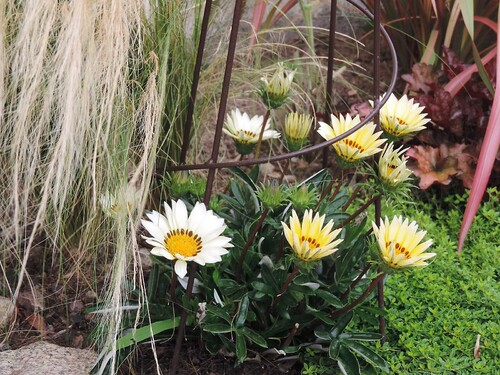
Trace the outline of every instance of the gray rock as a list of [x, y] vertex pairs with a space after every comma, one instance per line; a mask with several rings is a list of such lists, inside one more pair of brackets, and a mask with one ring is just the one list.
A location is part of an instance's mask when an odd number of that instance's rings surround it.
[[8, 323], [10, 321], [9, 316], [13, 314], [14, 308], [12, 301], [8, 298], [1, 296], [0, 297], [0, 328], [4, 328]]
[[0, 374], [5, 375], [39, 375], [43, 374], [52, 375], [88, 375], [98, 355], [91, 350], [62, 347], [47, 342], [39, 341], [16, 350], [8, 350], [0, 353]]

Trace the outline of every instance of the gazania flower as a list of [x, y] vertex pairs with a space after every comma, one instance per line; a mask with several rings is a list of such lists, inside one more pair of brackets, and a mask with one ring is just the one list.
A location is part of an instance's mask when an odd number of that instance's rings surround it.
[[[365, 158], [373, 155], [381, 151], [380, 145], [384, 143], [386, 139], [380, 139], [381, 132], [375, 132], [375, 124], [369, 123], [347, 137], [333, 144], [333, 148], [340, 159], [348, 164], [353, 163]], [[317, 132], [326, 140], [330, 140], [341, 135], [361, 122], [358, 114], [354, 119], [348, 113], [345, 118], [340, 114], [339, 118], [331, 115], [332, 126], [320, 121], [320, 127]]]
[[[251, 118], [246, 113], [242, 113], [237, 109], [231, 111], [231, 113], [227, 115], [225, 126], [223, 129], [224, 133], [235, 139], [238, 151], [242, 154], [247, 154], [251, 152], [254, 146], [258, 141], [263, 124], [263, 116], [259, 116], [257, 115]], [[279, 138], [280, 136], [279, 132], [270, 129], [270, 121], [268, 120], [265, 125], [265, 129], [263, 135], [262, 140], [267, 140], [273, 138]]]
[[431, 120], [426, 117], [426, 113], [421, 113], [425, 108], [416, 103], [405, 95], [398, 100], [394, 94], [391, 94], [388, 100], [380, 111], [380, 125], [384, 132], [391, 138], [395, 140], [407, 137], [427, 127], [423, 126]]
[[408, 181], [412, 173], [407, 167], [406, 162], [407, 164], [408, 157], [403, 155], [407, 149], [402, 149], [403, 145], [396, 150], [394, 150], [394, 144], [391, 142], [385, 146], [379, 160], [378, 166], [379, 176], [383, 184], [389, 187], [394, 187]]
[[285, 119], [284, 133], [285, 133], [288, 149], [291, 151], [296, 151], [301, 149], [307, 143], [313, 120], [312, 117], [306, 114], [301, 114], [294, 112], [288, 114]]
[[285, 68], [282, 63], [279, 63], [275, 72], [269, 80], [265, 77], [261, 78], [262, 84], [259, 93], [263, 101], [269, 108], [274, 109], [279, 107], [284, 104], [289, 95], [290, 90], [295, 72]]
[[342, 242], [342, 239], [336, 239], [340, 233], [342, 229], [332, 230], [334, 224], [332, 219], [324, 226], [325, 215], [320, 216], [317, 212], [313, 219], [313, 210], [306, 210], [301, 224], [296, 212], [292, 209], [292, 214], [290, 218], [290, 228], [286, 223], [282, 222], [284, 233], [287, 240], [296, 256], [303, 261], [308, 262], [315, 261], [332, 254], [339, 250], [336, 246]]
[[390, 223], [387, 216], [378, 228], [375, 222], [372, 222], [373, 231], [377, 240], [383, 262], [390, 267], [396, 269], [403, 269], [408, 267], [421, 266], [427, 266], [426, 260], [435, 256], [435, 253], [423, 253], [433, 244], [432, 239], [422, 243], [421, 242], [427, 232], [425, 231], [418, 231], [418, 225], [414, 222], [409, 223], [408, 219], [403, 220], [401, 216], [395, 216]]
[[152, 237], [144, 237], [147, 243], [153, 246], [151, 254], [175, 261], [175, 273], [182, 278], [187, 274], [187, 261], [193, 261], [201, 265], [208, 263], [215, 263], [221, 261], [221, 256], [228, 253], [227, 249], [233, 246], [230, 242], [230, 238], [221, 235], [226, 227], [223, 219], [216, 216], [211, 210], [207, 210], [203, 203], [197, 202], [189, 216], [186, 206], [182, 200], [172, 201], [172, 207], [164, 202], [165, 216], [155, 211], [146, 214], [149, 220], [141, 220], [142, 224]]

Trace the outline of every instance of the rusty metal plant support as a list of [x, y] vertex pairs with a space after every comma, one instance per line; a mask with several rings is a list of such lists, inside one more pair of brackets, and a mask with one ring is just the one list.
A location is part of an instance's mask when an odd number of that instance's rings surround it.
[[[325, 155], [331, 145], [355, 132], [371, 121], [379, 124], [379, 110], [385, 103], [394, 89], [397, 77], [397, 58], [395, 49], [387, 33], [380, 23], [380, 0], [374, 1], [374, 14], [372, 15], [360, 1], [346, 0], [352, 5], [374, 21], [373, 70], [373, 85], [374, 107], [367, 117], [354, 127], [340, 136], [334, 138], [297, 151], [268, 157], [231, 161], [219, 162], [218, 158], [232, 72], [243, 0], [235, 0], [234, 10], [229, 43], [214, 138], [210, 159], [202, 164], [185, 164], [190, 138], [190, 134], [193, 121], [194, 108], [204, 51], [212, 0], [206, 0], [197, 55], [183, 136], [183, 142], [181, 150], [180, 164], [168, 166], [165, 171], [196, 170], [207, 169], [208, 172], [204, 202], [208, 206], [212, 192], [216, 170], [223, 168], [247, 166], [275, 162], [323, 150]], [[327, 84], [325, 96], [325, 107], [327, 115], [333, 112], [333, 80], [335, 45], [335, 35], [337, 7], [337, 0], [331, 0], [329, 43], [327, 75]], [[380, 100], [380, 37], [384, 38], [389, 48], [393, 68], [390, 82], [384, 95]], [[187, 315], [187, 311], [183, 309], [177, 334], [175, 347], [170, 369], [172, 375], [176, 373], [180, 351], [184, 337]], [[191, 297], [197, 265], [191, 263], [189, 270], [189, 277], [186, 296]], [[383, 276], [379, 276], [374, 280], [370, 290], [377, 284], [379, 305], [383, 307]], [[381, 217], [380, 206], [380, 197], [374, 197], [370, 203], [375, 202], [376, 212], [376, 221], [379, 222]], [[380, 316], [380, 328], [383, 338], [385, 335], [385, 320]], [[327, 156], [324, 156], [324, 163], [327, 163]], [[342, 309], [333, 313], [338, 315]], [[349, 304], [344, 309], [351, 308]]]

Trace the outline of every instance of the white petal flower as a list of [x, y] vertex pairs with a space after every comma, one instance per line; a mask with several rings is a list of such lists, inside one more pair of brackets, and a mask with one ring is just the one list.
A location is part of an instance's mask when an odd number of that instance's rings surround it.
[[[225, 124], [224, 133], [235, 139], [238, 143], [245, 144], [257, 144], [263, 124], [263, 116], [254, 115], [251, 119], [248, 114], [240, 112], [238, 108], [232, 111], [227, 116]], [[267, 120], [262, 140], [267, 140], [273, 138], [279, 138], [281, 133], [270, 129], [270, 120]]]
[[172, 201], [172, 205], [164, 204], [165, 216], [155, 211], [147, 214], [148, 220], [141, 220], [144, 227], [152, 237], [143, 236], [148, 244], [153, 246], [151, 254], [175, 261], [174, 270], [179, 277], [183, 278], [187, 272], [187, 262], [192, 261], [202, 265], [221, 261], [221, 256], [228, 253], [227, 248], [233, 247], [229, 237], [221, 236], [226, 227], [223, 220], [215, 215], [211, 210], [207, 210], [204, 204], [197, 202], [189, 216], [186, 206], [182, 200]]

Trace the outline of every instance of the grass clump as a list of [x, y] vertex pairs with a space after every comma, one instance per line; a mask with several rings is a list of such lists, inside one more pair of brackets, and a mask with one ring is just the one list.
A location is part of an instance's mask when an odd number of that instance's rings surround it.
[[[456, 195], [445, 198], [444, 203], [448, 208], [438, 207], [438, 203], [417, 203], [406, 208], [405, 215], [425, 224], [429, 237], [434, 239], [433, 251], [438, 254], [431, 266], [410, 276], [396, 274], [386, 282], [386, 305], [388, 325], [388, 342], [378, 352], [386, 359], [393, 373], [446, 374], [454, 373], [465, 374], [494, 374], [500, 366], [500, 323], [498, 319], [500, 308], [500, 260], [498, 253], [500, 246], [500, 231], [499, 190], [489, 189], [489, 201], [483, 204], [473, 225], [465, 250], [461, 256], [457, 255], [457, 239], [462, 215], [467, 196]], [[480, 354], [475, 359], [474, 350], [478, 334], [480, 336]]]

